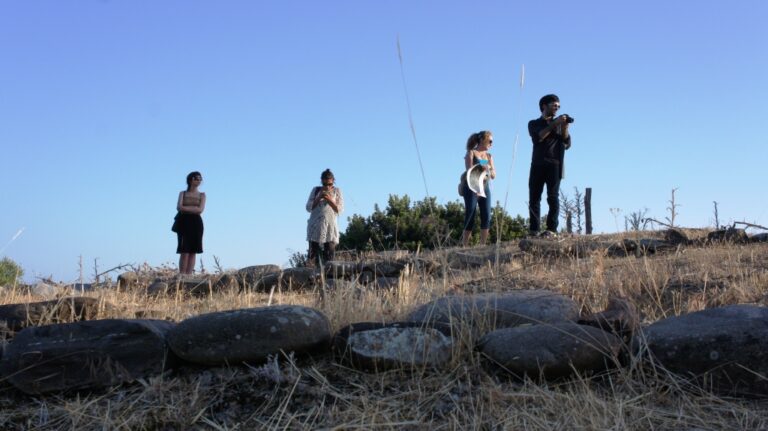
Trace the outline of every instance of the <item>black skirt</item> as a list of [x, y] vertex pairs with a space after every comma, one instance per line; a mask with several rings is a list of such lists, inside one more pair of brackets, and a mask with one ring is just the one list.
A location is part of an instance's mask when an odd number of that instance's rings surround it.
[[204, 228], [202, 218], [199, 214], [194, 214], [182, 213], [178, 215], [177, 222], [178, 227], [177, 236], [178, 238], [177, 253], [203, 253], [202, 240]]

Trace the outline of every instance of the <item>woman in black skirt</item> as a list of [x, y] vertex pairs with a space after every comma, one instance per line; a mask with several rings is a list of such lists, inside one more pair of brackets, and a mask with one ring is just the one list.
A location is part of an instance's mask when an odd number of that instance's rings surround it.
[[180, 256], [179, 263], [179, 273], [184, 274], [190, 274], [194, 272], [196, 253], [202, 253], [203, 222], [200, 214], [204, 211], [206, 200], [205, 193], [199, 191], [198, 189], [202, 181], [202, 176], [199, 172], [195, 171], [188, 174], [186, 179], [187, 189], [179, 193], [177, 205], [178, 214], [176, 222], [178, 241], [177, 252]]

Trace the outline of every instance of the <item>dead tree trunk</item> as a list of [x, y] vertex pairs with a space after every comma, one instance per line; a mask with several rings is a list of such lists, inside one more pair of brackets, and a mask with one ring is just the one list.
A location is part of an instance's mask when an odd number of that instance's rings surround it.
[[592, 189], [587, 186], [584, 198], [584, 204], [586, 224], [586, 234], [588, 235], [592, 234], [592, 228], [593, 230], [592, 222], [591, 201]]

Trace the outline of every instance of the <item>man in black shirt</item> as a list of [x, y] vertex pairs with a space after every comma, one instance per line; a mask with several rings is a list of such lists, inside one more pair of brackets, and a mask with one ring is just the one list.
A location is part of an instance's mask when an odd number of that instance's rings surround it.
[[559, 213], [559, 185], [562, 177], [564, 153], [571, 146], [571, 139], [568, 129], [570, 123], [574, 121], [566, 115], [555, 116], [560, 106], [559, 98], [552, 93], [540, 98], [539, 105], [541, 113], [540, 117], [528, 123], [528, 128], [533, 144], [532, 162], [529, 178], [529, 209], [530, 213], [529, 230], [531, 235], [538, 235], [540, 230], [540, 204], [541, 196], [545, 183], [547, 187], [547, 201], [549, 209], [546, 221], [546, 228], [549, 236], [557, 233]]

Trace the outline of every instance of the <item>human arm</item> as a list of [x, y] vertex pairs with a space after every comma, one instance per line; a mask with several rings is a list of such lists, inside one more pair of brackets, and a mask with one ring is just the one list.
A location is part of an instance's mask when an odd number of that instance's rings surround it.
[[310, 193], [306, 204], [305, 207], [308, 212], [311, 212], [319, 203], [320, 196], [317, 192], [317, 187], [314, 187], [311, 191]]
[[321, 194], [331, 208], [338, 214], [342, 212], [343, 208], [343, 198], [340, 189], [334, 188], [332, 192], [324, 191]]
[[539, 142], [545, 139], [552, 133], [559, 134], [564, 137], [568, 135], [568, 130], [567, 115], [563, 114], [553, 119], [547, 126], [540, 129], [537, 135], [539, 139]]
[[193, 206], [183, 204], [184, 193], [183, 191], [179, 193], [179, 198], [177, 202], [177, 210], [183, 213], [192, 214], [200, 214], [204, 211], [206, 200], [205, 193], [200, 193], [200, 201], [199, 205]]
[[495, 179], [496, 175], [495, 168], [492, 156], [490, 153], [487, 153], [488, 159], [488, 172], [490, 176], [491, 179]]
[[204, 193], [200, 193], [200, 203], [199, 205], [197, 214], [202, 214], [205, 208], [206, 202], [206, 194]]
[[465, 156], [465, 170], [467, 170], [473, 166], [473, 151], [471, 150], [467, 152]]
[[342, 191], [338, 188], [334, 188], [336, 197], [332, 205], [330, 201], [329, 202], [329, 203], [337, 214], [337, 215], [344, 211], [344, 203]]

